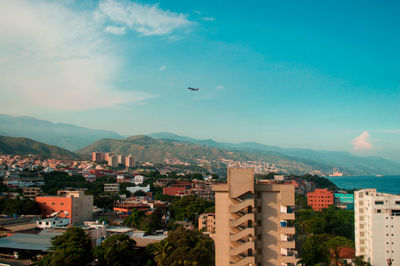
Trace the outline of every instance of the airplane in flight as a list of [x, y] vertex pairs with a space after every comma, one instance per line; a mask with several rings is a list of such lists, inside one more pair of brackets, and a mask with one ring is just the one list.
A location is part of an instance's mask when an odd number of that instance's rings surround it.
[[194, 91], [198, 91], [200, 89], [198, 88], [194, 88], [188, 87], [189, 90]]

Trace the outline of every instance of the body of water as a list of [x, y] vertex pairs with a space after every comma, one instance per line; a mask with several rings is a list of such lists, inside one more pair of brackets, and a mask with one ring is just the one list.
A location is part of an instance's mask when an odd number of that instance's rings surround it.
[[396, 194], [400, 194], [400, 176], [384, 176], [380, 177], [374, 176], [344, 176], [340, 177], [326, 177], [333, 183], [340, 188], [347, 189], [373, 188], [376, 188], [378, 192]]

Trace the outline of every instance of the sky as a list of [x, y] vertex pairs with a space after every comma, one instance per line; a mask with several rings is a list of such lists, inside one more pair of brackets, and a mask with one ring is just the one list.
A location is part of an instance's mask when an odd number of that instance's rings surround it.
[[[127, 136], [165, 131], [191, 137], [231, 142], [257, 141], [264, 144], [285, 147], [324, 150], [345, 150], [362, 156], [377, 155], [400, 162], [400, 16], [400, 1], [189, 1], [69, 0], [50, 1], [42, 0], [1, 0], [0, 5], [0, 113], [32, 116], [40, 119], [114, 131]], [[201, 88], [191, 92], [187, 87]]]

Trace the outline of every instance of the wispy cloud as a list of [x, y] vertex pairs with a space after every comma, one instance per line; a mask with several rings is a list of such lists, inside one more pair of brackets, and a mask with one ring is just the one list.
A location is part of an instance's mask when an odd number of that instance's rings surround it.
[[369, 142], [370, 136], [370, 134], [366, 131], [364, 131], [357, 137], [351, 141], [351, 144], [353, 144], [353, 150], [358, 151], [366, 150], [370, 150], [372, 148], [372, 144]]
[[163, 64], [159, 69], [160, 71], [164, 71], [166, 68], [165, 64], [164, 66]]
[[380, 132], [390, 134], [397, 134], [395, 135], [399, 134], [400, 136], [400, 129], [390, 129], [386, 130], [382, 130], [378, 132]]
[[2, 0], [0, 4], [0, 58], [7, 58], [5, 62], [0, 62], [0, 111], [10, 113], [17, 112], [21, 113], [39, 109], [56, 111], [65, 110], [82, 110], [103, 107], [112, 107], [123, 103], [138, 102], [154, 97], [152, 94], [135, 90], [120, 90], [111, 85], [121, 66], [117, 55], [110, 53], [109, 45], [97, 23], [93, 19], [91, 14], [70, 9], [68, 5], [60, 4], [59, 2]]
[[206, 21], [215, 21], [215, 18], [213, 17], [201, 17], [201, 20]]
[[225, 88], [221, 85], [220, 85], [215, 88], [218, 90], [223, 90]]
[[126, 28], [124, 27], [109, 26], [108, 25], [105, 29], [106, 32], [116, 35], [121, 35], [125, 34], [125, 32]]
[[104, 17], [110, 22], [118, 25], [119, 26], [124, 26], [145, 36], [160, 35], [168, 35], [177, 29], [192, 25], [193, 23], [188, 20], [187, 15], [181, 13], [177, 13], [161, 9], [157, 4], [153, 5], [147, 5], [134, 2], [124, 1], [120, 2], [113, 0], [104, 0], [100, 2], [95, 15], [98, 17]]

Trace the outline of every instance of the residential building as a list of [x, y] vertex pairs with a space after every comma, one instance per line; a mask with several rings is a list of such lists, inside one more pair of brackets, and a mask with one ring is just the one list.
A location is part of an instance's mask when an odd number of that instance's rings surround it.
[[133, 183], [136, 185], [140, 185], [143, 184], [143, 183], [145, 179], [145, 177], [141, 175], [135, 175], [133, 179]]
[[34, 199], [35, 197], [40, 195], [41, 191], [40, 187], [26, 187], [24, 188], [23, 189], [23, 195], [24, 197]]
[[116, 156], [118, 157], [118, 164], [126, 166], [125, 165], [126, 163], [125, 156], [120, 154], [121, 155]]
[[255, 183], [253, 169], [243, 168], [228, 168], [228, 184], [219, 184], [212, 186], [215, 193], [215, 242], [216, 266], [232, 265], [295, 265], [297, 261], [294, 240], [295, 229], [294, 224], [295, 215], [292, 208], [295, 204], [294, 189], [293, 184]]
[[205, 214], [201, 214], [198, 219], [198, 229], [201, 231], [212, 233], [215, 233], [215, 213], [203, 213]]
[[92, 161], [95, 162], [101, 162], [103, 160], [102, 155], [102, 153], [100, 152], [93, 152], [92, 155]]
[[41, 210], [42, 215], [49, 216], [54, 216], [62, 218], [69, 218], [72, 224], [76, 225], [81, 224], [86, 220], [92, 219], [93, 209], [93, 195], [85, 195], [83, 190], [62, 190], [58, 192], [58, 196], [40, 196], [36, 197], [36, 201], [37, 201]]
[[326, 189], [315, 189], [314, 191], [307, 194], [308, 205], [312, 207], [314, 211], [320, 211], [325, 208], [327, 208], [332, 205], [334, 204], [334, 193], [325, 188]]
[[130, 187], [126, 187], [127, 191], [128, 191], [132, 194], [136, 193], [137, 191], [141, 191], [146, 192], [144, 193], [150, 192], [150, 184], [147, 184], [149, 185], [143, 187], [139, 186]]
[[105, 183], [104, 186], [104, 192], [110, 193], [114, 193], [118, 194], [120, 186], [120, 184], [118, 183]]
[[118, 165], [118, 156], [114, 155], [109, 155], [108, 165], [112, 167], [117, 167]]
[[132, 155], [128, 155], [125, 159], [125, 166], [129, 168], [133, 168], [134, 166], [134, 157]]
[[37, 227], [42, 229], [58, 227], [62, 227], [66, 226], [70, 224], [70, 219], [68, 218], [48, 218], [46, 219], [42, 219], [38, 221], [36, 221], [36, 225]]
[[400, 265], [400, 195], [382, 193], [378, 193], [375, 189], [362, 189], [354, 192], [355, 234], [356, 256], [364, 256], [364, 259], [375, 266], [394, 265]]
[[182, 196], [187, 194], [186, 191], [187, 191], [186, 187], [177, 187], [173, 186], [175, 187], [163, 187], [163, 193], [164, 195], [177, 196]]

